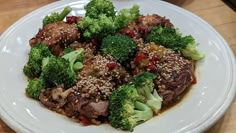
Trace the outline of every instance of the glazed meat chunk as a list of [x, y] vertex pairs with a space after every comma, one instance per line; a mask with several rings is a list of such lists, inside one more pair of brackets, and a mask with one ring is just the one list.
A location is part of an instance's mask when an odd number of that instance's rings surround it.
[[173, 25], [170, 21], [170, 20], [160, 16], [156, 14], [154, 14], [152, 15], [140, 16], [139, 18], [130, 23], [119, 31], [119, 33], [130, 36], [131, 37], [136, 39], [141, 38], [145, 38], [149, 32], [150, 32], [153, 27], [161, 25], [164, 27], [167, 26], [173, 27]]
[[107, 100], [110, 95], [118, 86], [123, 84], [129, 81], [130, 76], [129, 75], [123, 67], [118, 63], [110, 56], [105, 56], [97, 55], [92, 58], [84, 62], [84, 66], [82, 70], [80, 71], [79, 75], [79, 79], [80, 79], [74, 89], [79, 91], [82, 97], [90, 99], [97, 101], [102, 100]]
[[56, 22], [45, 26], [41, 29], [39, 29], [39, 31], [36, 35], [36, 36], [32, 38], [29, 42], [31, 47], [40, 42], [45, 43], [55, 55], [60, 55], [65, 47], [74, 42], [80, 38], [80, 34], [79, 32], [76, 24], [70, 24], [60, 21], [62, 22]]

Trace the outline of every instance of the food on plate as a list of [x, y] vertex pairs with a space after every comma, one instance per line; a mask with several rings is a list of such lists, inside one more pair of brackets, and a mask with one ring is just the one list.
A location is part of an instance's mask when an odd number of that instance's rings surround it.
[[30, 40], [29, 44], [30, 42], [31, 47], [39, 43], [43, 43], [48, 46], [52, 53], [58, 56], [58, 55], [62, 53], [64, 48], [68, 46], [70, 44], [78, 40], [80, 36], [80, 31], [79, 33], [78, 28], [75, 23], [74, 25], [73, 23], [71, 24], [60, 21], [60, 22], [51, 23], [46, 25], [41, 29], [39, 31], [36, 36], [31, 39]]
[[189, 35], [190, 36], [182, 36], [177, 29], [166, 27], [158, 26], [153, 28], [152, 29], [149, 35], [147, 36], [146, 41], [149, 42], [153, 42], [157, 44], [161, 44], [167, 48], [170, 48], [177, 51], [180, 51], [185, 57], [189, 57], [194, 60], [198, 60], [202, 58], [203, 58], [204, 55], [200, 52], [197, 49], [197, 45], [193, 37]]
[[55, 12], [47, 16], [43, 20], [43, 26], [33, 38], [29, 41], [31, 48], [29, 52], [29, 58], [23, 69], [24, 74], [28, 77], [28, 84], [26, 88], [26, 95], [38, 101], [47, 108], [67, 116], [84, 124], [84, 125], [108, 123], [115, 128], [127, 131], [133, 131], [134, 127], [150, 119], [154, 116], [159, 114], [162, 109], [170, 106], [180, 101], [186, 91], [192, 84], [196, 83], [196, 78], [194, 74], [196, 60], [197, 61], [205, 57], [197, 48], [197, 44], [191, 35], [185, 36], [166, 18], [155, 14], [151, 14], [145, 15], [140, 13], [138, 5], [134, 5], [129, 9], [123, 9], [117, 12], [111, 1], [107, 0], [91, 0], [85, 7], [86, 12], [84, 16], [67, 16], [72, 9], [68, 6], [60, 13]]
[[164, 46], [157, 45], [153, 42], [149, 43], [147, 43], [142, 47], [136, 55], [131, 65], [132, 66], [134, 75], [144, 72], [149, 71], [156, 75], [156, 77], [154, 80], [155, 85], [158, 89], [157, 88], [158, 93], [163, 99], [163, 105], [167, 105], [174, 102], [175, 100], [179, 98], [180, 94], [188, 87], [193, 83], [195, 82], [194, 69], [194, 61], [192, 60], [187, 59], [180, 54], [182, 53], [177, 52], [177, 54], [174, 50], [163, 47]]
[[126, 85], [123, 85], [111, 94], [109, 101], [109, 120], [112, 126], [116, 128], [119, 128], [123, 130], [132, 131], [134, 127], [140, 123], [141, 123], [148, 120], [148, 119], [152, 118], [153, 114], [151, 108], [146, 105], [146, 104], [142, 102], [143, 98], [138, 92], [134, 85], [130, 84]]
[[136, 53], [137, 53], [138, 47], [137, 43], [129, 37], [124, 35], [118, 35], [110, 36], [110, 35], [106, 37], [102, 40], [101, 46], [101, 50], [103, 54], [107, 55], [111, 55], [116, 60], [121, 63], [123, 63], [128, 60], [133, 58]]
[[85, 7], [85, 11], [86, 10], [85, 16], [93, 18], [97, 18], [99, 16], [97, 15], [103, 14], [108, 17], [115, 17], [116, 12], [115, 9], [114, 5], [113, 4], [110, 0], [94, 0], [90, 1]]
[[43, 20], [43, 26], [47, 25], [48, 24], [60, 21], [64, 21], [63, 20], [72, 10], [72, 8], [70, 7], [65, 7], [63, 11], [61, 13], [55, 12], [50, 15], [46, 16]]
[[[85, 15], [78, 24], [79, 29], [82, 33], [84, 38], [88, 40], [91, 39], [95, 39], [99, 41], [100, 41], [105, 37], [108, 35], [113, 35], [120, 29], [130, 22], [137, 18], [140, 14], [139, 13], [139, 6], [135, 5], [132, 8], [128, 9], [124, 9], [119, 11], [117, 16], [114, 15], [114, 9], [113, 5], [108, 2], [110, 0], [99, 0], [97, 1], [91, 1], [85, 9], [86, 9], [86, 13]], [[103, 3], [104, 7], [100, 7]], [[95, 15], [90, 15], [92, 14], [97, 14]], [[95, 9], [97, 10], [95, 12], [94, 8]], [[109, 10], [109, 9], [113, 9], [113, 10]]]
[[29, 55], [29, 59], [26, 65], [24, 66], [23, 71], [26, 76], [30, 78], [40, 77], [39, 76], [42, 70], [42, 62], [43, 58], [45, 58], [52, 55], [51, 54], [51, 53], [48, 47], [42, 43], [39, 43], [37, 44], [32, 48], [31, 49], [28, 55]]
[[[52, 54], [45, 57], [43, 54], [45, 53], [36, 53], [38, 57], [43, 58], [40, 65], [41, 67], [40, 75], [39, 76], [34, 78], [35, 79], [29, 79], [29, 83], [26, 89], [27, 94], [33, 98], [38, 99], [41, 91], [42, 90], [51, 86], [55, 86], [63, 84], [63, 87], [67, 89], [68, 88], [72, 87], [77, 81], [77, 73], [78, 69], [82, 69], [77, 64], [81, 62], [83, 49], [78, 49], [76, 50], [71, 52], [64, 55], [60, 57], [57, 57]], [[36, 48], [38, 44], [32, 48], [30, 53]], [[30, 59], [28, 60], [34, 59], [33, 56], [28, 58]], [[39, 45], [44, 45], [46, 48], [46, 45], [42, 44]], [[27, 66], [24, 67], [27, 68]]]

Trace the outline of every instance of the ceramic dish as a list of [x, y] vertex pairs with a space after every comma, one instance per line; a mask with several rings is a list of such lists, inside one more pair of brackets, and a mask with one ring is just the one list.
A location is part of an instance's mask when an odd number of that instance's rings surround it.
[[[186, 35], [191, 34], [199, 44], [199, 49], [206, 54], [205, 58], [197, 63], [197, 68], [196, 73], [198, 81], [191, 89], [180, 103], [169, 110], [136, 127], [133, 133], [140, 133], [147, 132], [151, 133], [184, 132], [199, 132], [203, 131], [209, 127], [220, 118], [229, 106], [235, 95], [235, 83], [236, 79], [235, 68], [235, 58], [229, 46], [219, 34], [207, 23], [195, 15], [185, 10], [165, 2], [153, 0], [130, 0], [124, 1], [118, 0], [113, 2], [117, 10], [130, 7], [135, 3], [140, 5], [141, 14], [151, 14], [156, 13], [162, 16], [166, 16], [177, 27]], [[60, 11], [66, 6], [71, 6], [73, 10], [70, 15], [82, 15], [86, 12], [82, 9], [88, 0], [70, 0], [66, 1], [61, 1], [48, 5], [33, 12], [27, 15], [18, 21], [0, 36], [0, 59], [1, 63], [0, 76], [0, 111], [1, 117], [10, 127], [19, 132], [66, 133], [90, 132], [103, 133], [121, 132], [106, 124], [99, 126], [89, 126], [85, 127], [59, 114], [53, 112], [41, 106], [38, 102], [28, 98], [25, 95], [25, 91], [27, 80], [23, 74], [22, 69], [27, 60], [30, 47], [28, 43], [29, 39], [34, 36], [42, 25], [42, 20], [44, 16], [54, 11]]]

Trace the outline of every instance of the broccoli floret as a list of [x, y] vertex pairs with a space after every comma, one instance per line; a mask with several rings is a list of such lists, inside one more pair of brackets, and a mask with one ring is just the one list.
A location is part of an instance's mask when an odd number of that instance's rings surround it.
[[24, 66], [23, 71], [23, 73], [29, 78], [31, 78], [38, 77], [41, 71], [41, 66], [34, 62], [34, 61], [30, 61]]
[[35, 78], [37, 79], [29, 80], [28, 79], [28, 84], [26, 90], [26, 92], [28, 96], [33, 98], [37, 100], [39, 99], [40, 94], [42, 90], [46, 88], [46, 85], [45, 80], [44, 80], [41, 78]]
[[114, 58], [121, 63], [123, 63], [128, 60], [132, 58], [136, 53], [138, 49], [137, 43], [129, 37], [124, 35], [116, 35], [112, 36], [110, 35], [106, 37], [102, 40], [101, 49], [102, 53], [107, 54], [109, 54]]
[[51, 87], [56, 86], [63, 84], [65, 88], [68, 88], [74, 85], [77, 81], [76, 73], [70, 69], [70, 66], [69, 61], [63, 58], [51, 57], [46, 57], [48, 58], [44, 58], [43, 62], [42, 77]]
[[191, 36], [187, 36], [185, 37], [184, 37], [187, 42], [188, 40], [188, 44], [186, 48], [181, 50], [181, 52], [185, 57], [189, 57], [194, 60], [199, 60], [203, 58], [204, 58], [204, 54], [197, 49], [197, 45], [193, 37]]
[[137, 5], [133, 5], [133, 7], [129, 9], [123, 9], [119, 11], [117, 17], [115, 19], [115, 24], [117, 28], [118, 29], [122, 28], [129, 23], [135, 19], [137, 19], [140, 15], [139, 10], [139, 6]]
[[50, 56], [52, 56], [52, 54], [48, 47], [44, 44], [43, 43], [39, 43], [35, 45], [31, 48], [31, 49], [29, 53], [29, 59], [26, 65], [24, 66], [23, 71], [24, 73], [27, 77], [32, 78], [39, 77], [40, 73], [41, 73], [41, 69], [42, 63], [43, 58]]
[[63, 20], [72, 10], [72, 8], [70, 7], [65, 7], [61, 13], [57, 12], [54, 12], [50, 14], [52, 15], [45, 16], [43, 20], [43, 26], [45, 26], [45, 25], [59, 21], [63, 21]]
[[146, 104], [157, 114], [160, 110], [161, 109], [162, 99], [158, 94], [156, 90], [154, 87], [153, 79], [157, 78], [156, 77], [155, 75], [149, 72], [145, 72], [136, 76], [131, 80], [131, 84], [133, 84], [137, 90], [139, 94], [145, 97]]
[[111, 1], [109, 0], [91, 0], [93, 1], [89, 2], [85, 8], [86, 12], [85, 17], [83, 17], [81, 21], [78, 23], [78, 27], [81, 32], [83, 36], [86, 40], [92, 39], [96, 39], [99, 42], [105, 37], [109, 35], [113, 35], [120, 29], [130, 22], [135, 19], [140, 15], [139, 12], [139, 6], [135, 5], [130, 9], [125, 9], [121, 10], [118, 14], [118, 16], [115, 15], [114, 7]]
[[78, 27], [79, 29], [82, 33], [84, 38], [88, 40], [93, 38], [94, 39], [101, 40], [108, 35], [113, 34], [116, 32], [116, 28], [112, 17], [108, 17], [104, 14], [100, 15], [99, 14], [98, 18], [85, 17], [78, 23]]
[[192, 58], [194, 60], [199, 60], [203, 58], [204, 56], [204, 54], [203, 54], [197, 50], [197, 45], [194, 39], [191, 35], [187, 36], [182, 36], [178, 30], [170, 27], [166, 27], [158, 26], [152, 29], [150, 34], [147, 36], [146, 41], [147, 42], [153, 42], [159, 45], [163, 45], [165, 47], [170, 48], [176, 51], [180, 51], [183, 55], [183, 56]]
[[170, 27], [166, 27], [158, 26], [156, 27], [154, 27], [151, 31], [151, 33], [147, 36], [146, 41], [149, 42], [155, 42], [157, 44], [162, 45], [168, 48], [170, 48], [174, 50], [179, 50], [183, 49], [187, 46], [187, 42], [183, 43], [184, 40], [182, 40], [181, 36], [177, 31], [176, 29]]
[[83, 67], [81, 62], [79, 62], [81, 60], [82, 56], [83, 48], [76, 50], [66, 54], [62, 57], [49, 56], [42, 59], [41, 67], [42, 71], [40, 74], [39, 78], [36, 78], [32, 80], [28, 80], [28, 85], [26, 89], [26, 93], [31, 97], [37, 100], [40, 94], [42, 89], [46, 89], [48, 87], [54, 87], [63, 84], [66, 89], [71, 87], [77, 82], [77, 78], [75, 69], [73, 68], [76, 67], [78, 71], [78, 64], [81, 63], [79, 66], [79, 70]]
[[85, 16], [87, 16], [91, 18], [98, 18], [98, 15], [104, 14], [105, 15], [108, 17], [115, 17], [115, 13], [116, 13], [114, 9], [113, 3], [109, 0], [91, 0], [85, 7], [86, 12]]
[[[76, 72], [78, 70], [74, 70], [74, 65], [78, 66], [77, 65], [76, 63], [78, 63], [77, 60], [81, 55], [83, 51], [83, 50], [81, 47], [80, 49], [73, 51], [58, 58], [53, 56], [51, 57], [44, 58], [42, 62], [43, 62], [42, 67], [42, 71], [41, 75], [44, 80], [51, 86], [55, 86], [63, 84], [65, 88], [69, 88], [74, 85], [77, 81], [77, 77]], [[80, 68], [82, 68], [81, 66]]]
[[152, 110], [148, 106], [141, 102], [143, 97], [140, 96], [137, 91], [134, 85], [124, 85], [119, 88], [113, 92], [109, 98], [109, 118], [108, 118], [110, 122], [113, 127], [128, 131], [133, 131], [133, 128], [139, 124], [146, 121], [151, 118], [152, 118], [153, 114]]

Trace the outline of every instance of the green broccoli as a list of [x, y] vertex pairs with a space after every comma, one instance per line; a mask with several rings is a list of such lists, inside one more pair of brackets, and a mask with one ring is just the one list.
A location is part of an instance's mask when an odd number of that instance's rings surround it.
[[29, 59], [26, 65], [24, 66], [23, 71], [26, 76], [30, 78], [32, 78], [39, 77], [39, 76], [41, 72], [41, 67], [43, 58], [50, 56], [52, 56], [52, 54], [48, 47], [44, 44], [43, 43], [39, 43], [35, 45], [31, 48], [31, 49], [29, 53]]
[[114, 9], [113, 3], [109, 0], [91, 0], [85, 7], [86, 12], [85, 17], [83, 17], [81, 21], [78, 23], [78, 27], [81, 32], [82, 32], [83, 37], [87, 40], [92, 39], [96, 39], [97, 41], [101, 41], [102, 39], [108, 35], [113, 34], [116, 32], [116, 29], [114, 21], [115, 13], [116, 13]]
[[[186, 36], [185, 39], [190, 41], [188, 43], [188, 44], [186, 48], [181, 50], [181, 52], [185, 57], [189, 57], [194, 60], [199, 60], [203, 58], [204, 58], [204, 54], [200, 52], [197, 48], [197, 45], [192, 36]], [[188, 38], [190, 39], [187, 39]]]
[[65, 7], [61, 13], [55, 12], [51, 13], [51, 15], [45, 16], [43, 20], [43, 26], [45, 26], [45, 25], [59, 21], [63, 21], [63, 20], [72, 10], [72, 8], [70, 7]]
[[183, 56], [192, 58], [194, 60], [199, 60], [203, 58], [204, 56], [204, 54], [203, 54], [197, 50], [197, 45], [194, 39], [191, 35], [183, 37], [181, 33], [176, 29], [170, 27], [166, 27], [158, 26], [152, 29], [150, 34], [147, 36], [146, 41], [147, 42], [153, 42], [159, 45], [163, 45], [165, 47], [170, 48], [176, 51], [180, 51], [183, 55]]
[[69, 61], [70, 68], [71, 70], [76, 72], [77, 71], [79, 70], [77, 69], [81, 69], [82, 65], [81, 67], [84, 57], [83, 58], [83, 53], [84, 49], [82, 48], [80, 48], [74, 51], [72, 51], [68, 53], [63, 55], [62, 58], [63, 58]]
[[77, 71], [83, 68], [83, 63], [81, 62], [77, 62], [73, 65], [73, 69], [76, 71]]
[[[56, 86], [62, 84], [63, 84], [65, 88], [68, 88], [74, 85], [77, 81], [77, 76], [76, 71], [78, 71], [73, 69], [75, 68], [74, 66], [77, 62], [78, 64], [77, 60], [81, 55], [83, 51], [83, 50], [81, 47], [80, 49], [73, 51], [58, 58], [53, 56], [49, 57], [43, 59], [42, 64], [42, 71], [41, 75], [44, 80], [51, 86]], [[82, 68], [81, 66], [80, 68]], [[78, 67], [77, 69], [79, 69]]]
[[98, 18], [85, 17], [78, 23], [78, 27], [80, 31], [81, 31], [84, 38], [88, 40], [91, 39], [97, 39], [98, 41], [110, 34], [115, 34], [116, 30], [116, 29], [115, 25], [113, 21], [114, 21], [112, 17], [108, 17], [104, 14], [100, 14], [102, 15], [98, 15]]
[[109, 116], [108, 118], [112, 126], [126, 131], [133, 131], [133, 128], [139, 124], [144, 122], [151, 118], [152, 118], [153, 114], [152, 110], [148, 106], [141, 102], [143, 97], [139, 95], [134, 85], [124, 85], [119, 88], [113, 92], [109, 98]]
[[106, 37], [102, 40], [101, 49], [102, 53], [107, 54], [109, 54], [114, 58], [121, 63], [123, 63], [128, 60], [132, 58], [136, 53], [138, 49], [137, 43], [129, 37], [127, 36], [118, 34], [113, 36], [110, 35]]
[[40, 78], [35, 78], [37, 79], [29, 80], [28, 79], [28, 84], [26, 90], [26, 94], [30, 97], [34, 98], [34, 99], [38, 100], [40, 95], [41, 91], [46, 88], [46, 83], [44, 79]]
[[[77, 51], [77, 52], [74, 53], [80, 54], [75, 56], [78, 57], [76, 61], [83, 62], [84, 58], [83, 53], [83, 49], [79, 49], [82, 50], [81, 53]], [[65, 48], [63, 51], [63, 55], [65, 55], [76, 50], [73, 49], [71, 48]]]
[[[77, 81], [77, 76], [76, 72], [77, 70], [82, 68], [83, 67], [81, 62], [80, 62], [82, 58], [83, 50], [82, 48], [79, 49], [66, 54], [61, 57], [49, 56], [42, 59], [41, 67], [42, 71], [39, 77], [32, 80], [28, 80], [28, 85], [26, 89], [26, 93], [31, 97], [37, 100], [41, 92], [41, 90], [45, 89], [48, 87], [55, 87], [55, 86], [63, 84], [65, 88], [66, 89], [72, 87]], [[79, 68], [78, 69], [78, 64], [80, 64]], [[77, 67], [77, 69], [73, 68]]]
[[110, 0], [91, 0], [85, 7], [86, 12], [85, 16], [87, 17], [94, 18], [98, 18], [96, 19], [100, 18], [98, 16], [102, 14], [103, 14], [108, 17], [115, 17], [116, 12], [115, 11], [113, 4]]
[[135, 5], [130, 9], [125, 9], [121, 10], [118, 14], [118, 16], [114, 15], [116, 14], [114, 7], [111, 1], [109, 0], [91, 0], [85, 7], [86, 12], [85, 17], [83, 17], [81, 21], [78, 23], [78, 27], [83, 36], [86, 40], [92, 39], [96, 39], [99, 42], [105, 37], [109, 35], [113, 35], [119, 30], [127, 24], [135, 19], [140, 15], [139, 12], [139, 6]]
[[139, 6], [137, 5], [133, 5], [133, 7], [129, 9], [123, 9], [119, 11], [117, 17], [115, 19], [115, 24], [117, 28], [117, 30], [121, 29], [122, 28], [129, 23], [136, 19], [140, 16], [139, 10]]
[[131, 84], [133, 84], [137, 90], [139, 94], [145, 97], [146, 104], [151, 108], [152, 108], [153, 112], [157, 113], [156, 114], [160, 111], [162, 102], [162, 99], [158, 94], [156, 90], [154, 87], [153, 79], [157, 78], [156, 77], [155, 75], [149, 72], [145, 72], [136, 76], [131, 80]]
[[74, 85], [77, 81], [76, 73], [72, 70], [70, 68], [70, 62], [63, 58], [58, 58], [53, 56], [51, 57], [44, 58], [43, 62], [43, 66], [41, 75], [43, 79], [47, 82], [48, 85], [52, 87], [57, 86], [63, 84], [65, 88], [68, 88]]

